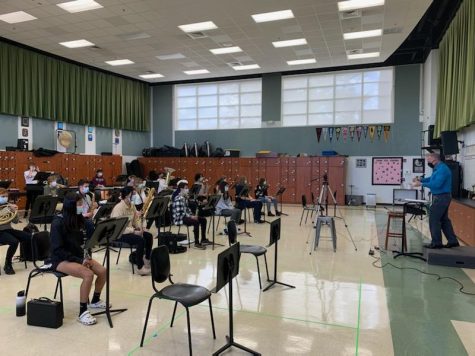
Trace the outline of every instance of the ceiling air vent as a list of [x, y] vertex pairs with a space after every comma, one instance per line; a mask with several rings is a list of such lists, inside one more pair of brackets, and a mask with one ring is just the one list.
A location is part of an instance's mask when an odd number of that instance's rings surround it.
[[402, 33], [402, 27], [394, 27], [392, 28], [387, 28], [383, 30], [383, 34], [395, 34]]
[[230, 65], [230, 67], [241, 66], [242, 64], [242, 63], [238, 61], [234, 61], [236, 62], [231, 62], [227, 63], [229, 67]]
[[200, 39], [209, 37], [204, 33], [202, 32], [189, 32], [191, 33], [187, 33], [187, 37], [188, 36], [192, 39]]
[[340, 12], [340, 18], [344, 20], [347, 19], [360, 18], [362, 15], [361, 10], [352, 10], [350, 11], [346, 11]]
[[350, 49], [352, 50], [348, 50], [346, 51], [347, 55], [358, 54], [359, 54], [363, 53], [363, 49]]

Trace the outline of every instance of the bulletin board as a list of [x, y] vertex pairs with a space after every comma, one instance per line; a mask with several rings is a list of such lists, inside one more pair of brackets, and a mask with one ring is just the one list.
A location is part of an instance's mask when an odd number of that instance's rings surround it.
[[402, 183], [403, 169], [403, 157], [373, 157], [372, 164], [372, 185], [399, 185]]

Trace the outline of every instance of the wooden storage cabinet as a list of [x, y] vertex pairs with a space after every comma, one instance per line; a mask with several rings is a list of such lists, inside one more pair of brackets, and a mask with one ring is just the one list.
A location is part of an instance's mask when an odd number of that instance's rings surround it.
[[449, 217], [452, 222], [456, 236], [465, 244], [469, 246], [475, 246], [475, 201], [466, 199], [453, 199], [450, 205], [449, 210]]

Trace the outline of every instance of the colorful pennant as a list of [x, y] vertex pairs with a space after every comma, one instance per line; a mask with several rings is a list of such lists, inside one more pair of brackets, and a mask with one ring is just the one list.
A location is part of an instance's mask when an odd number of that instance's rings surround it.
[[342, 130], [343, 139], [345, 143], [347, 142], [348, 132], [348, 127], [343, 127]]
[[367, 138], [368, 130], [368, 126], [364, 126], [363, 129], [364, 136], [365, 140]]
[[358, 142], [360, 142], [361, 137], [363, 129], [361, 126], [358, 126], [356, 129], [356, 133]]
[[329, 128], [328, 129], [329, 140], [331, 143], [334, 135], [334, 130], [336, 130], [332, 127], [331, 127]]
[[320, 142], [320, 140], [322, 132], [322, 128], [316, 128], [317, 141]]
[[376, 127], [374, 126], [369, 126], [369, 134], [371, 142], [373, 142], [376, 129]]
[[328, 132], [328, 128], [323, 128], [322, 132], [323, 134], [323, 138], [326, 143]]
[[377, 132], [378, 140], [382, 139], [381, 138], [382, 133], [383, 131], [383, 127], [382, 125], [378, 125], [377, 128]]
[[338, 142], [339, 140], [339, 139], [341, 132], [341, 127], [336, 127], [335, 130], [336, 138]]
[[352, 142], [353, 140], [354, 142], [355, 130], [356, 129], [355, 126], [350, 126], [349, 129], [349, 134]]
[[390, 134], [390, 129], [392, 128], [388, 125], [385, 125], [384, 128], [384, 138], [385, 142], [387, 142], [389, 138]]

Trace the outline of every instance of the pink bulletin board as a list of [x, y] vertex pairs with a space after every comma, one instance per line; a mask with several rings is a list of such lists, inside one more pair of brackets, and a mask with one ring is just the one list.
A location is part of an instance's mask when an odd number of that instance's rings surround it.
[[402, 183], [403, 165], [403, 157], [373, 157], [372, 166], [372, 185], [399, 185]]

